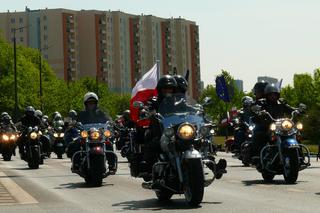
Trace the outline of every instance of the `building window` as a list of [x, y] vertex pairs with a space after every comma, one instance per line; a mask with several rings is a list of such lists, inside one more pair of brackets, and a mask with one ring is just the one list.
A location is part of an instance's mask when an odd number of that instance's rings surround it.
[[15, 23], [15, 18], [11, 18], [11, 23]]
[[11, 33], [14, 33], [15, 29], [13, 28], [11, 28]]
[[20, 17], [19, 19], [19, 23], [23, 23], [23, 18]]
[[45, 30], [47, 30], [47, 26], [45, 24], [44, 29]]
[[20, 37], [20, 42], [23, 42], [24, 41], [23, 37]]
[[47, 40], [48, 38], [48, 36], [46, 35], [44, 35], [44, 40]]
[[20, 28], [19, 31], [21, 34], [23, 32], [23, 28]]

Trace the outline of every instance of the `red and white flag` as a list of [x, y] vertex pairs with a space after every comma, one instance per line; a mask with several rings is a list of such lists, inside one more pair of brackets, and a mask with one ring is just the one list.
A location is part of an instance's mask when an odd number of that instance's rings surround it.
[[142, 78], [138, 81], [132, 91], [130, 103], [130, 111], [131, 119], [135, 122], [140, 126], [146, 126], [150, 123], [147, 121], [138, 121], [139, 119], [139, 109], [137, 109], [133, 107], [133, 103], [136, 101], [140, 101], [146, 104], [148, 100], [152, 97], [157, 95], [157, 91], [156, 88], [158, 79], [157, 76], [158, 72], [157, 68], [157, 64], [155, 64], [148, 72], [144, 74]]

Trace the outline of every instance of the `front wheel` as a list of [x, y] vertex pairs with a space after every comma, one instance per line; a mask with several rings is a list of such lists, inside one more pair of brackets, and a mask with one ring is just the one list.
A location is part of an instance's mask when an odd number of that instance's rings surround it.
[[12, 154], [3, 154], [3, 160], [6, 161], [11, 161]]
[[95, 173], [97, 172], [89, 172], [88, 176], [85, 179], [86, 184], [88, 184], [90, 186], [96, 187], [100, 187], [102, 185], [103, 179], [102, 175], [100, 174]]
[[283, 175], [286, 183], [289, 184], [294, 184], [297, 180], [299, 172], [299, 162], [298, 151], [295, 149], [290, 149], [285, 151], [283, 158], [284, 164], [284, 173]]
[[275, 176], [276, 175], [266, 172], [262, 172], [262, 176], [265, 182], [269, 183], [272, 182]]
[[163, 189], [160, 191], [156, 191], [156, 195], [159, 201], [166, 201], [170, 200], [173, 195], [173, 193], [167, 190]]
[[31, 169], [38, 169], [39, 167], [40, 161], [40, 157], [39, 150], [37, 148], [33, 148], [32, 150], [31, 148], [31, 155], [28, 160], [28, 167]]
[[204, 193], [204, 174], [201, 159], [194, 159], [192, 160], [188, 160], [186, 163], [186, 177], [185, 194], [185, 198], [188, 204], [192, 206], [198, 206], [202, 201]]

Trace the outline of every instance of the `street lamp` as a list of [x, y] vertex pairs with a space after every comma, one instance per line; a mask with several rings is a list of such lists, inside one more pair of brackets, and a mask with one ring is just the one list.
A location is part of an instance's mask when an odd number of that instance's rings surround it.
[[15, 94], [15, 103], [14, 116], [14, 120], [17, 121], [18, 111], [18, 96], [17, 79], [17, 65], [16, 48], [16, 31], [19, 30], [29, 27], [30, 25], [29, 26], [25, 26], [17, 28], [13, 28], [14, 38], [13, 37], [14, 47], [14, 78]]

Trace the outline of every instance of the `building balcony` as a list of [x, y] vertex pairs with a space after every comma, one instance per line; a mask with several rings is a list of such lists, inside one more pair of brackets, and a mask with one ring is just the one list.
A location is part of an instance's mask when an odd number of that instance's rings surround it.
[[107, 59], [105, 58], [101, 58], [101, 62], [107, 62]]
[[68, 51], [72, 53], [76, 52], [75, 51], [75, 49], [73, 48], [69, 48]]
[[103, 29], [101, 30], [100, 31], [101, 34], [106, 34], [106, 30]]
[[105, 44], [107, 43], [106, 39], [102, 39], [100, 42], [100, 43]]

